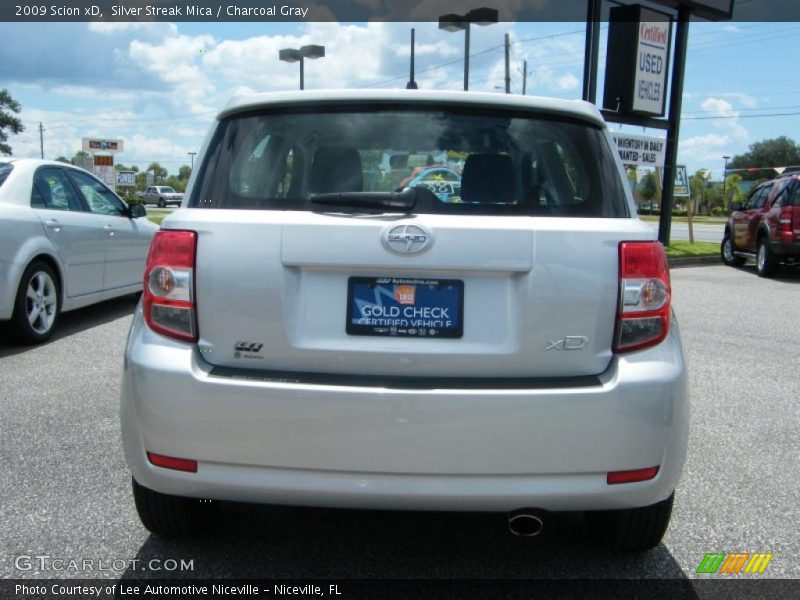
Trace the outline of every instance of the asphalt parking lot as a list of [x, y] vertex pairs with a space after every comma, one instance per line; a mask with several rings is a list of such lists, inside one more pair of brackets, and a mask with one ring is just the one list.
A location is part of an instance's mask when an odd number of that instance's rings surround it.
[[[580, 514], [555, 515], [537, 539], [514, 538], [507, 532], [505, 515], [362, 512], [223, 504], [213, 534], [191, 542], [170, 542], [149, 535], [136, 518], [119, 438], [118, 390], [123, 348], [134, 305], [130, 297], [66, 314], [52, 342], [38, 347], [11, 346], [0, 329], [0, 456], [2, 460], [0, 518], [3, 525], [0, 577], [99, 577], [440, 578], [558, 578], [562, 577], [691, 578], [706, 552], [771, 552], [775, 555], [762, 578], [798, 578], [800, 549], [800, 481], [798, 474], [800, 403], [800, 318], [800, 269], [782, 271], [775, 280], [759, 279], [753, 267], [708, 266], [673, 270], [674, 302], [691, 371], [692, 424], [688, 462], [677, 495], [672, 524], [662, 546], [641, 556], [613, 556], [593, 545], [583, 532]], [[105, 560], [106, 568], [75, 572], [18, 561], [21, 555], [46, 555], [52, 558]], [[109, 562], [154, 559], [193, 559], [193, 571], [178, 572], [109, 567]]]

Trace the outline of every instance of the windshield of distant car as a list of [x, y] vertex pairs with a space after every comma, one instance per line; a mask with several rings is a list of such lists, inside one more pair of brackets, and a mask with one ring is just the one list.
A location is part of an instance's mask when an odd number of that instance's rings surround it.
[[422, 188], [414, 210], [419, 213], [510, 214], [562, 216], [626, 217], [628, 213], [625, 191], [610, 147], [601, 128], [578, 120], [516, 111], [437, 107], [428, 109], [366, 107], [334, 109], [295, 109], [233, 116], [220, 122], [204, 158], [189, 207], [283, 210], [321, 210], [312, 200], [316, 194], [351, 192], [397, 192], [410, 187]]
[[13, 165], [9, 163], [0, 163], [0, 187], [4, 183], [13, 169]]
[[161, 192], [166, 193], [175, 193], [175, 191], [173, 188], [169, 187], [162, 187], [161, 190]]

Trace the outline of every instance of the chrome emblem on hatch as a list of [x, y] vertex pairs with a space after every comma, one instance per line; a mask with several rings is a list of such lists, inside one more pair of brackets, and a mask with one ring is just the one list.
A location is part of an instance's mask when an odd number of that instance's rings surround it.
[[544, 351], [553, 350], [579, 350], [584, 348], [588, 342], [588, 337], [584, 336], [567, 336], [558, 340], [547, 340], [547, 344]]
[[407, 224], [395, 226], [384, 231], [382, 235], [382, 240], [384, 247], [393, 252], [401, 254], [411, 254], [420, 253], [430, 248], [433, 242], [433, 238], [432, 234], [421, 226]]

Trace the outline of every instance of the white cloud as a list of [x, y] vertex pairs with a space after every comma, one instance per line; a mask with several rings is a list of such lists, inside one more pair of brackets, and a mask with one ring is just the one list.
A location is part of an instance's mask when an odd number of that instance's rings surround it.
[[578, 88], [580, 84], [580, 80], [575, 76], [571, 72], [557, 78], [555, 84], [557, 89], [564, 91], [570, 91]]
[[710, 97], [702, 102], [701, 106], [703, 110], [708, 112], [712, 116], [720, 118], [714, 122], [715, 128], [723, 130], [729, 139], [740, 142], [747, 140], [749, 137], [749, 132], [739, 121], [740, 112], [733, 109], [732, 104], [725, 99]]
[[721, 155], [726, 153], [730, 148], [733, 142], [729, 136], [712, 133], [687, 138], [680, 141], [679, 148], [679, 162], [684, 163], [702, 164], [711, 161], [718, 161]]

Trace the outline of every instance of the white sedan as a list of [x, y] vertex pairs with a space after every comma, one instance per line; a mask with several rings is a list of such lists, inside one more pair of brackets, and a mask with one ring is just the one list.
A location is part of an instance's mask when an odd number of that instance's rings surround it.
[[60, 313], [142, 290], [143, 272], [150, 240], [159, 227], [144, 218], [145, 208], [135, 205], [129, 206], [104, 184], [88, 172], [63, 163], [34, 159], [10, 159], [0, 162], [0, 320], [11, 320], [12, 329], [22, 342], [35, 343], [44, 341], [52, 335]]

